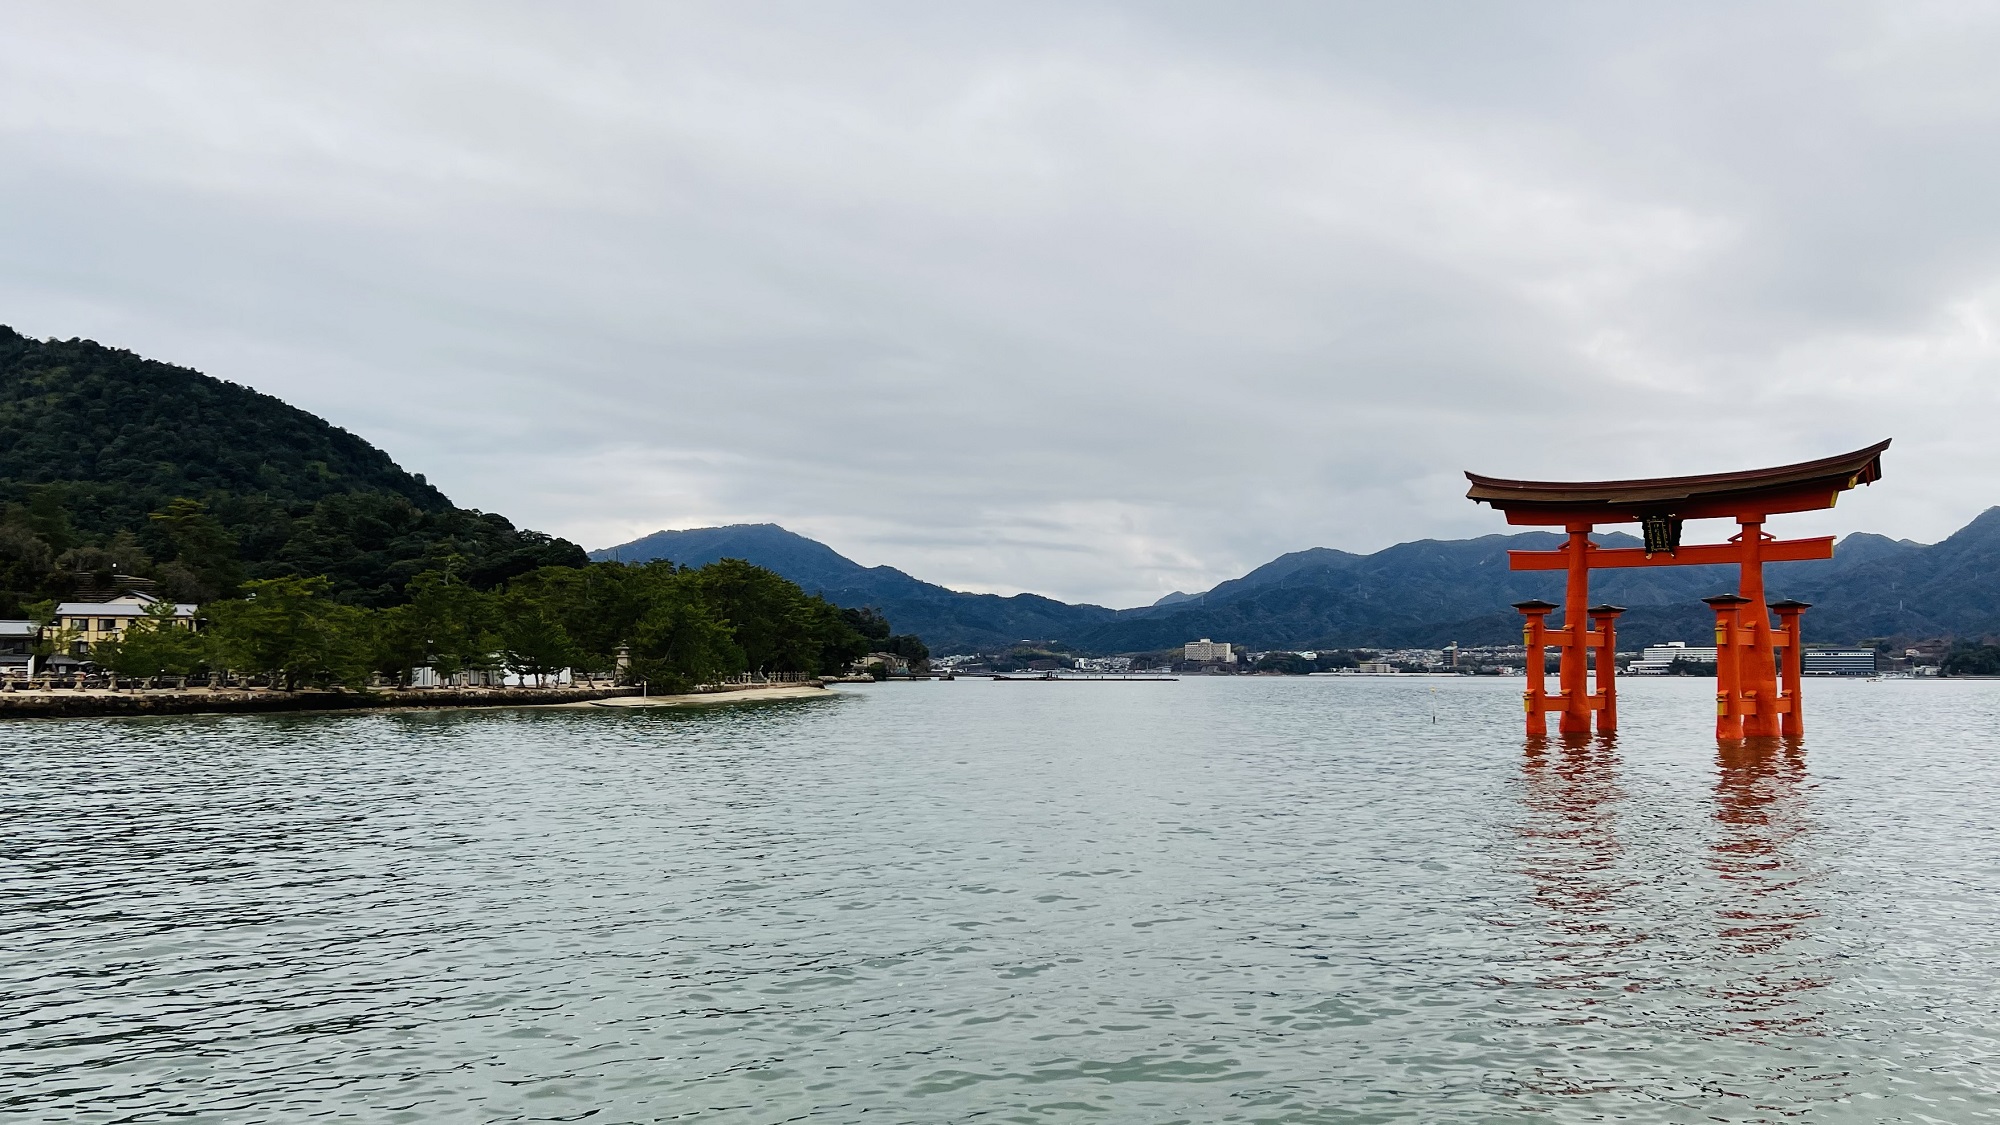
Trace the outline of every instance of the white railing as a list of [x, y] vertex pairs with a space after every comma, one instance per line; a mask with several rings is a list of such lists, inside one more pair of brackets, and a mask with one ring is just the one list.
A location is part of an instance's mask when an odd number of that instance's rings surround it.
[[798, 672], [746, 672], [714, 682], [711, 686], [733, 686], [801, 683], [816, 683], [819, 679], [818, 674]]

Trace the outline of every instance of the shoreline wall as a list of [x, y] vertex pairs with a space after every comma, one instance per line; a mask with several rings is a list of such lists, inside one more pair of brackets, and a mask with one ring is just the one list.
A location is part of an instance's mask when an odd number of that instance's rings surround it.
[[586, 688], [550, 687], [542, 688], [438, 688], [365, 692], [312, 690], [302, 691], [211, 691], [204, 689], [153, 692], [143, 690], [47, 693], [17, 692], [0, 693], [0, 719], [23, 718], [169, 715], [216, 713], [275, 713], [303, 711], [421, 709], [542, 705], [578, 702], [641, 694], [639, 687]]

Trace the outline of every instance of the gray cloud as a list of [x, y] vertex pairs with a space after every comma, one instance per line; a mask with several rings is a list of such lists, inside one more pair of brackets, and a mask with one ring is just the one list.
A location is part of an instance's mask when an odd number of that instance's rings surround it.
[[7, 67], [0, 67], [0, 317], [31, 335], [90, 336], [267, 390], [363, 433], [467, 503], [600, 547], [662, 527], [768, 519], [947, 584], [1129, 604], [1212, 583], [1285, 550], [1498, 531], [1497, 517], [1462, 500], [1461, 468], [1524, 476], [1638, 475], [1776, 463], [1897, 437], [1885, 483], [1787, 529], [1938, 537], [2000, 498], [2000, 453], [1988, 434], [2000, 394], [2000, 146], [1999, 19], [1954, 6], [1049, 6], [99, 6], [10, 6]]

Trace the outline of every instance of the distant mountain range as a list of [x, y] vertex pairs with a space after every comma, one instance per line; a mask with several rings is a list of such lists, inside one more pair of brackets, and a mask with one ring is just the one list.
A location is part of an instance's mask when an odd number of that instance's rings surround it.
[[682, 565], [699, 566], [724, 558], [743, 559], [776, 572], [842, 606], [853, 608], [872, 606], [882, 610], [898, 633], [916, 633], [938, 654], [1008, 645], [1021, 639], [1061, 639], [1075, 643], [1084, 629], [1113, 622], [1119, 611], [1091, 605], [1075, 605], [1031, 594], [1003, 596], [960, 592], [922, 581], [890, 566], [863, 567], [822, 544], [771, 523], [657, 532], [638, 540], [591, 554], [591, 559], [634, 562], [667, 559]]
[[[767, 567], [843, 606], [880, 608], [898, 631], [918, 633], [938, 653], [983, 650], [1027, 640], [1059, 640], [1088, 652], [1138, 652], [1171, 647], [1204, 636], [1261, 649], [1511, 643], [1519, 637], [1519, 619], [1507, 606], [1532, 596], [1561, 601], [1561, 573], [1508, 571], [1507, 551], [1559, 547], [1563, 536], [1547, 532], [1408, 542], [1364, 556], [1322, 547], [1291, 553], [1202, 593], [1169, 595], [1151, 606], [1120, 610], [1023, 594], [1008, 597], [952, 591], [887, 566], [863, 567], [826, 546], [771, 523], [661, 532], [591, 555], [592, 559], [665, 560], [692, 566], [734, 556]], [[1775, 564], [1766, 569], [1772, 597], [1795, 597], [1815, 604], [1805, 617], [1806, 640], [1847, 643], [1878, 637], [1983, 636], [2000, 632], [2000, 508], [1991, 508], [1942, 543], [1927, 545], [1860, 532], [1844, 538], [1830, 561]], [[1593, 574], [1593, 599], [1626, 605], [1620, 637], [1634, 645], [1706, 637], [1713, 619], [1699, 598], [1736, 588], [1733, 566], [1604, 570]], [[1634, 537], [1616, 532], [1596, 538], [1604, 546], [1638, 546]]]

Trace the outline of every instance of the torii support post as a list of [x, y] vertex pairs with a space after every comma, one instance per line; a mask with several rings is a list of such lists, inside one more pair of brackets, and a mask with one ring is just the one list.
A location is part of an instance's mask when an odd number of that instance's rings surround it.
[[1595, 688], [1598, 699], [1597, 729], [1600, 734], [1616, 733], [1618, 723], [1616, 703], [1615, 624], [1617, 617], [1625, 611], [1624, 607], [1603, 604], [1590, 608], [1589, 613], [1595, 628], [1593, 636], [1597, 638], [1595, 664]]
[[1780, 734], [1780, 705], [1773, 633], [1766, 598], [1762, 570], [1764, 547], [1773, 539], [1762, 531], [1763, 515], [1747, 514], [1738, 516], [1740, 531], [1740, 576], [1738, 592], [1747, 602], [1738, 612], [1750, 634], [1738, 657], [1741, 688], [1752, 708], [1744, 716], [1745, 737], [1774, 737]]
[[1589, 734], [1591, 729], [1591, 700], [1588, 688], [1586, 663], [1589, 646], [1587, 608], [1591, 524], [1571, 523], [1566, 527], [1570, 538], [1566, 547], [1568, 559], [1562, 647], [1559, 663], [1559, 680], [1564, 704], [1558, 730], [1563, 734]]
[[1804, 735], [1801, 685], [1802, 677], [1802, 651], [1801, 618], [1804, 610], [1810, 608], [1810, 603], [1794, 600], [1786, 600], [1771, 604], [1770, 608], [1780, 619], [1784, 643], [1782, 662], [1783, 692], [1788, 705], [1782, 715], [1781, 734], [1788, 738], [1798, 738]]
[[1526, 650], [1525, 676], [1526, 680], [1523, 703], [1526, 714], [1526, 733], [1531, 738], [1545, 738], [1547, 733], [1546, 720], [1547, 709], [1545, 654], [1547, 615], [1557, 607], [1551, 603], [1535, 599], [1516, 603], [1512, 606], [1524, 615], [1523, 644]]
[[1719, 740], [1736, 741], [1744, 737], [1744, 713], [1746, 709], [1743, 670], [1746, 632], [1741, 626], [1741, 611], [1750, 600], [1737, 594], [1726, 594], [1703, 599], [1716, 613], [1715, 640], [1717, 653], [1716, 736]]

